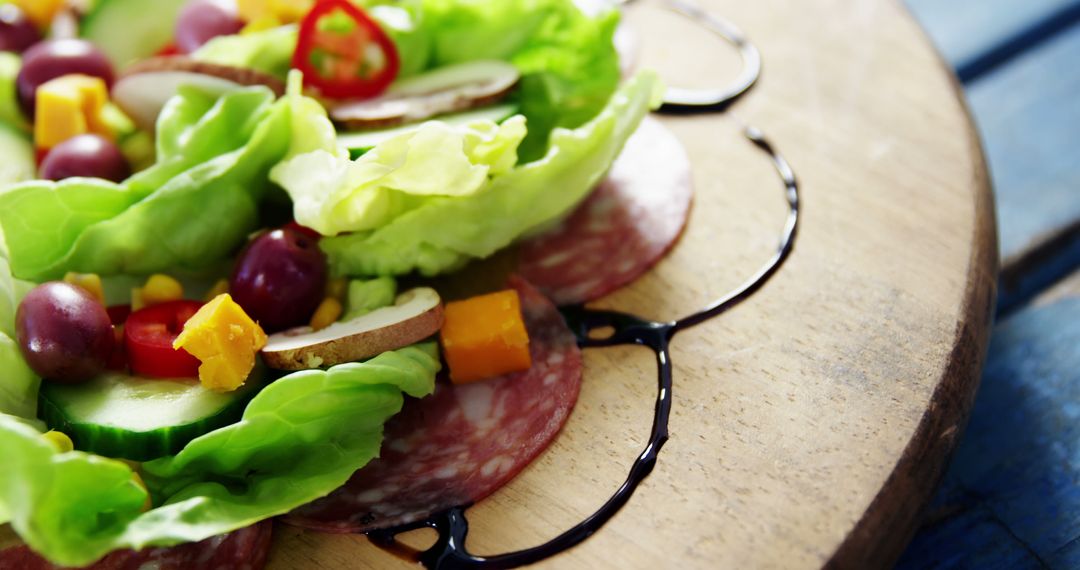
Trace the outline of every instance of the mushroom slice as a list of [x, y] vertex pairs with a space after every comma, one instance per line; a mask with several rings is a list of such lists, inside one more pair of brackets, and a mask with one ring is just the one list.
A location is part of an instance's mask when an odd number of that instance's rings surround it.
[[331, 119], [352, 129], [365, 129], [382, 128], [424, 120], [435, 116], [484, 106], [502, 100], [517, 84], [521, 77], [516, 67], [509, 63], [495, 60], [483, 60], [443, 67], [420, 75], [399, 81], [390, 87], [385, 94], [377, 98], [360, 101], [344, 101], [331, 110]]
[[309, 326], [271, 335], [262, 352], [263, 359], [269, 367], [281, 370], [302, 370], [330, 366], [360, 360], [416, 343], [438, 332], [443, 323], [443, 309], [439, 295], [434, 289], [423, 287], [407, 291], [398, 296], [393, 306], [385, 307], [348, 321], [336, 323], [321, 331], [313, 331]]
[[195, 86], [214, 94], [219, 94], [246, 86], [262, 85], [270, 88], [278, 96], [283, 95], [285, 88], [284, 83], [275, 77], [253, 70], [198, 61], [184, 56], [168, 56], [148, 59], [131, 66], [114, 85], [112, 91], [112, 100], [142, 128], [152, 130], [160, 112], [168, 100], [177, 93], [178, 88], [185, 85]]

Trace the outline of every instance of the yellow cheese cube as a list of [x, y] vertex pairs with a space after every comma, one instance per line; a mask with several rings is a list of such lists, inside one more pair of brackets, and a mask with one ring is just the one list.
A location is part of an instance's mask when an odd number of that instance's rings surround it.
[[205, 305], [189, 320], [172, 346], [176, 349], [182, 348], [201, 361], [199, 372], [200, 382], [208, 389], [225, 392], [236, 390], [243, 385], [254, 367], [256, 355], [267, 343], [267, 335], [228, 294], [222, 294]]
[[14, 0], [14, 4], [18, 6], [38, 28], [43, 29], [51, 25], [52, 21], [63, 5], [65, 0]]
[[113, 135], [102, 119], [101, 114], [108, 97], [106, 82], [100, 78], [76, 74], [63, 76], [52, 80], [40, 86], [36, 93], [36, 105], [34, 130], [36, 147], [43, 149], [50, 149], [70, 138], [90, 132], [112, 138]]

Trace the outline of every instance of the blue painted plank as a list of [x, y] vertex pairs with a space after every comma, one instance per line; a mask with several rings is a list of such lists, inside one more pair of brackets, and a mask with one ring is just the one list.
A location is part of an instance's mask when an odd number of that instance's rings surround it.
[[1080, 349], [1080, 297], [1070, 297], [1045, 306], [1026, 309], [995, 327], [983, 382], [969, 426], [932, 507], [930, 522], [922, 529], [901, 561], [901, 568], [952, 568], [1023, 567], [1080, 568]]
[[[1080, 25], [1013, 60], [1010, 64], [982, 77], [968, 86], [968, 95], [978, 127], [982, 133], [996, 194], [1002, 257], [1007, 261], [1019, 259], [1049, 236], [1080, 223], [1080, 111]], [[1063, 254], [1024, 270], [1031, 274], [1027, 284], [1013, 290], [1013, 283], [1003, 283], [1003, 294], [1014, 295], [1039, 288], [1065, 275], [1080, 264], [1080, 231], [1073, 231], [1074, 236], [1055, 244], [1055, 252]]]
[[907, 4], [947, 59], [955, 68], [962, 69], [971, 66], [981, 58], [1031, 30], [1043, 27], [1080, 6], [1078, 0], [907, 0]]

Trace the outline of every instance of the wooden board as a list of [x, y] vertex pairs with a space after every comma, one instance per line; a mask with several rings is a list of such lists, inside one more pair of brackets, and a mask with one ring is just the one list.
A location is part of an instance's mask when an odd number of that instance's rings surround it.
[[[691, 312], [738, 285], [773, 253], [785, 212], [778, 181], [767, 160], [740, 135], [741, 121], [760, 127], [792, 163], [804, 187], [805, 223], [794, 257], [773, 282], [739, 309], [674, 339], [675, 403], [671, 438], [654, 472], [624, 510], [586, 543], [540, 565], [547, 568], [646, 568], [875, 567], [889, 565], [902, 551], [962, 429], [976, 389], [990, 322], [997, 262], [992, 204], [979, 146], [951, 75], [900, 4], [878, 0], [745, 2], [713, 0], [700, 3], [738, 24], [762, 50], [765, 72], [761, 84], [726, 115], [664, 118], [692, 155], [698, 194], [690, 225], [679, 247], [649, 276], [597, 304], [667, 320]], [[571, 420], [554, 445], [510, 485], [469, 510], [471, 552], [482, 555], [520, 549], [546, 541], [596, 509], [620, 484], [647, 436], [653, 405], [655, 374], [652, 354], [642, 348], [588, 349], [585, 386]], [[673, 83], [714, 87], [738, 73], [738, 60], [728, 46], [644, 0], [629, 7], [629, 20], [641, 31], [645, 63], [659, 64]], [[361, 537], [322, 535], [279, 526], [271, 568], [408, 568]], [[420, 532], [405, 541], [422, 547], [433, 533]]]
[[898, 569], [965, 568], [1076, 568], [1080, 563], [1080, 491], [1076, 484], [1080, 468], [1080, 423], [1076, 422], [1080, 394], [1080, 273], [1034, 305], [1022, 310], [995, 327], [983, 385], [975, 404], [971, 424], [922, 528], [900, 562]]

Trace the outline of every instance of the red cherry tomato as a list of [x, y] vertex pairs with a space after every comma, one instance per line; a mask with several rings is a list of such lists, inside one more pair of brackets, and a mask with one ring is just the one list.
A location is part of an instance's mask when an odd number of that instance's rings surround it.
[[174, 301], [145, 308], [133, 313], [128, 317], [124, 327], [125, 343], [130, 368], [135, 375], [159, 378], [188, 378], [197, 377], [200, 361], [184, 350], [175, 350], [172, 346], [178, 335], [182, 332], [184, 325], [201, 307], [202, 303], [194, 301]]
[[364, 11], [347, 0], [319, 0], [301, 22], [297, 46], [291, 65], [304, 73], [304, 83], [317, 88], [323, 95], [331, 98], [367, 98], [379, 95], [388, 88], [398, 74], [400, 67], [399, 55], [393, 42], [381, 28]]

